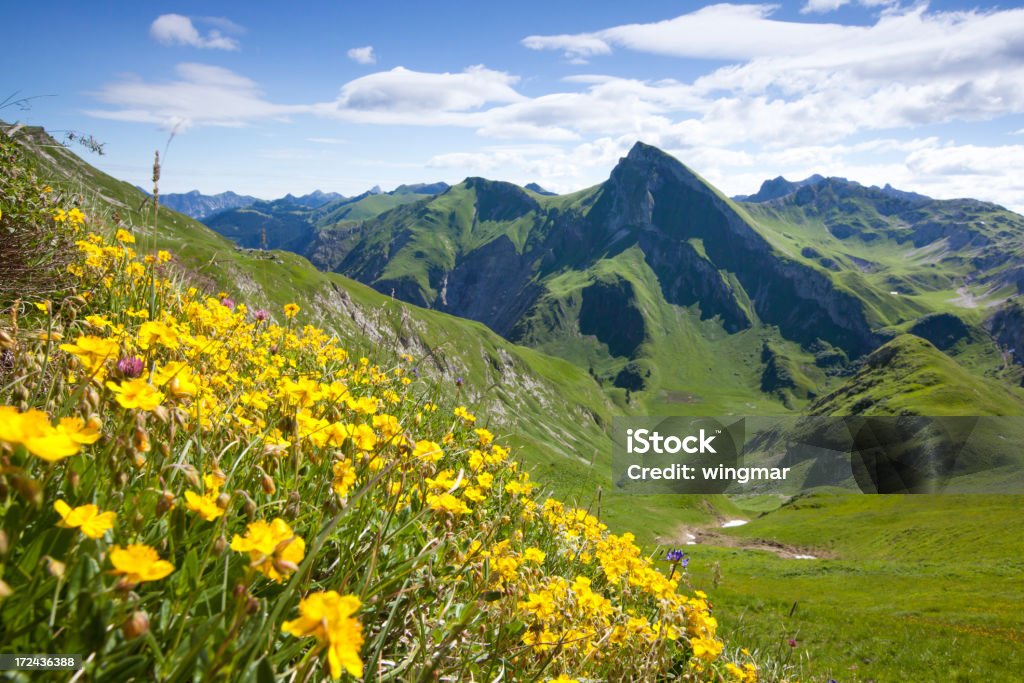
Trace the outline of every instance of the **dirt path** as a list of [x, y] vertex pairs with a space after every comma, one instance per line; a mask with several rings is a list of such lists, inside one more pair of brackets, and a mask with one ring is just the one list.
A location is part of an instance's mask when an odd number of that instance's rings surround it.
[[718, 527], [708, 526], [680, 525], [671, 536], [657, 537], [660, 544], [671, 547], [681, 547], [689, 545], [705, 545], [717, 547], [765, 551], [786, 559], [825, 559], [833, 556], [830, 552], [817, 548], [799, 547], [768, 539], [746, 538], [729, 535], [721, 532], [721, 522]]

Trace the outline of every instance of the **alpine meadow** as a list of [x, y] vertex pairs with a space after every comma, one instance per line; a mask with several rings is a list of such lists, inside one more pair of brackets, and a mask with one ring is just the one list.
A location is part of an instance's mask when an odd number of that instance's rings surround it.
[[[0, 91], [0, 681], [280, 681], [836, 683], [1024, 681], [1024, 110], [1024, 9], [894, 0], [828, 0], [667, 8], [661, 3], [526, 3], [368, 6], [311, 1], [286, 10], [221, 2], [153, 7], [20, 6], [9, 11], [11, 63]], [[58, 46], [42, 36], [74, 33], [83, 40]]]

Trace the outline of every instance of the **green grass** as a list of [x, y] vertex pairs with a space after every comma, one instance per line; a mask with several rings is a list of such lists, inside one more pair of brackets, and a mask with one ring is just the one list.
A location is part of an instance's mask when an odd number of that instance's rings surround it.
[[800, 498], [741, 527], [723, 531], [740, 539], [770, 538], [826, 559], [806, 560], [784, 559], [762, 551], [689, 546], [694, 584], [710, 586], [720, 572], [720, 584], [710, 592], [727, 634], [736, 642], [785, 655], [790, 636], [799, 642], [793, 655], [803, 658], [804, 680], [871, 681], [1016, 681], [1024, 672], [1017, 654], [1024, 643], [1024, 617], [1018, 606], [1024, 602], [1024, 567], [1019, 540], [1024, 536], [1024, 521], [1019, 513], [1023, 496], [867, 496], [820, 494]]

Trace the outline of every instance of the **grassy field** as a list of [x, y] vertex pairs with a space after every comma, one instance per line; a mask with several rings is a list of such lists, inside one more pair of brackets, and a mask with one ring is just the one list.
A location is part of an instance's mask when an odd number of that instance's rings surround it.
[[1024, 523], [1020, 511], [1024, 496], [861, 496], [823, 493], [796, 499], [773, 512], [763, 512], [773, 501], [757, 499], [743, 516], [752, 520], [748, 525], [720, 530], [740, 544], [768, 538], [816, 559], [788, 559], [767, 551], [697, 545], [685, 548], [693, 556], [690, 566], [695, 585], [717, 586], [709, 591], [726, 631], [734, 641], [800, 664], [803, 680], [848, 682], [863, 681], [1019, 681], [1024, 679], [1024, 664], [1019, 656], [1024, 640], [1024, 558], [1021, 554]]

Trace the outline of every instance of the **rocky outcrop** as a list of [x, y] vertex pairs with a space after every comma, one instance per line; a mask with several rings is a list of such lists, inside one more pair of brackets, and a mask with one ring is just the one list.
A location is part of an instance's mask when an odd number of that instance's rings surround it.
[[1006, 303], [992, 316], [985, 322], [985, 326], [992, 336], [1011, 356], [1016, 364], [1024, 365], [1024, 306], [1015, 300]]
[[521, 256], [508, 236], [502, 235], [496, 239], [460, 258], [450, 272], [442, 276], [446, 278], [431, 305], [440, 310], [481, 322], [508, 339], [515, 322], [532, 306], [542, 289], [532, 281], [533, 273], [530, 262]]
[[579, 330], [581, 334], [594, 336], [602, 343], [607, 345], [611, 356], [632, 358], [646, 337], [646, 326], [644, 318], [636, 303], [633, 287], [627, 280], [618, 279], [613, 282], [597, 282], [582, 289], [582, 299], [579, 315]]

